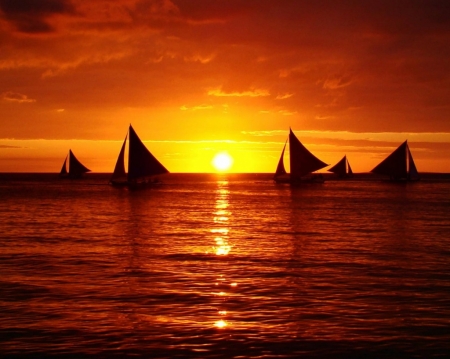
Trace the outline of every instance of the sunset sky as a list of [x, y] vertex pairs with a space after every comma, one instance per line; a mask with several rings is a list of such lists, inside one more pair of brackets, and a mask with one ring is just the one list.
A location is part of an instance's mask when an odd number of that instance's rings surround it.
[[305, 146], [326, 163], [334, 164], [346, 154], [355, 172], [369, 171], [407, 138], [419, 171], [450, 172], [450, 2], [429, 0], [306, 1], [300, 0], [0, 0], [0, 172], [58, 172], [70, 147], [81, 162], [95, 172], [111, 172], [130, 123], [152, 153], [172, 172], [214, 172], [211, 161], [217, 152], [226, 151], [234, 158], [232, 172], [274, 172], [290, 127]]

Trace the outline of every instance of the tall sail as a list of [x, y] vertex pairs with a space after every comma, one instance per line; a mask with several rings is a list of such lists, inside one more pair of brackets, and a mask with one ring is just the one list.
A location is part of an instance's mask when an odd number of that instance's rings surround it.
[[284, 154], [287, 142], [287, 139], [286, 141], [281, 154], [277, 167], [275, 175], [275, 177], [283, 175], [287, 174], [284, 166]]
[[67, 160], [68, 154], [65, 159], [62, 167], [60, 172], [60, 176], [64, 176], [68, 174], [67, 169]]
[[328, 165], [316, 157], [300, 142], [291, 129], [290, 130], [289, 138], [290, 146], [290, 166], [291, 178], [298, 178], [322, 168], [328, 166]]
[[82, 164], [75, 156], [71, 150], [69, 150], [69, 177], [81, 177], [81, 175], [87, 172], [90, 172], [90, 169], [89, 169]]
[[145, 146], [139, 138], [134, 130], [130, 124], [129, 131], [129, 151], [128, 155], [129, 159], [128, 164], [128, 180], [134, 180], [143, 177], [161, 174], [170, 172], [150, 153], [150, 152]]
[[125, 180], [127, 175], [126, 173], [124, 160], [125, 154], [126, 143], [128, 135], [128, 133], [127, 133], [119, 154], [114, 170], [113, 174], [110, 181]]

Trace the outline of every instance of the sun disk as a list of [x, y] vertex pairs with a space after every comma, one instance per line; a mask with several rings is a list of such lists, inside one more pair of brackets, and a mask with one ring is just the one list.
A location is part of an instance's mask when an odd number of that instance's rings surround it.
[[226, 152], [221, 152], [217, 154], [216, 154], [212, 161], [212, 164], [217, 171], [225, 171], [229, 170], [233, 163], [233, 160], [231, 156]]

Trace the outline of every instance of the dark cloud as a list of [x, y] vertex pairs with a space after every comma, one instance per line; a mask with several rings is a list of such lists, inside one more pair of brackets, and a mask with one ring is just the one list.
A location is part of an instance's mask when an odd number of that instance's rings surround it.
[[[245, 103], [255, 107], [255, 114], [261, 110], [290, 116], [281, 117], [280, 121], [301, 123], [308, 128], [338, 130], [346, 129], [378, 131], [426, 130], [430, 128], [449, 131], [450, 65], [450, 20], [448, 0], [344, 0], [340, 1], [322, 0], [97, 0], [93, 1], [73, 0], [0, 0], [0, 9], [7, 20], [25, 32], [51, 31], [52, 26], [67, 24], [59, 18], [74, 14], [61, 36], [43, 36], [17, 40], [13, 35], [8, 46], [0, 40], [2, 86], [0, 94], [13, 88], [40, 100], [35, 106], [19, 106], [31, 109], [51, 103], [52, 108], [119, 106], [127, 107], [156, 106], [163, 103], [168, 107], [179, 108], [184, 105], [190, 108], [203, 103], [220, 108], [221, 103], [235, 101], [229, 106]], [[21, 102], [32, 102], [20, 94], [8, 94], [3, 100]], [[271, 94], [264, 96], [236, 96], [257, 93]], [[291, 94], [280, 102], [282, 94]]]
[[15, 27], [21, 32], [35, 34], [53, 32], [54, 28], [51, 24], [49, 19], [52, 15], [61, 14], [69, 14], [74, 13], [74, 7], [70, 1], [71, 0], [0, 0], [0, 8], [6, 20], [14, 24]]
[[[357, 37], [367, 34], [375, 36], [386, 41], [399, 41], [395, 46], [401, 45], [401, 41], [405, 42], [407, 37], [419, 37], [450, 32], [450, 2], [446, 0], [368, 0], [364, 1], [348, 0], [339, 1], [321, 0], [312, 1], [292, 0], [275, 1], [271, 0], [172, 0], [180, 12], [182, 18], [199, 23], [207, 24], [216, 21], [228, 22], [226, 39], [234, 36], [249, 40], [259, 40], [263, 39], [266, 44], [270, 41], [290, 45], [295, 44], [306, 45], [311, 44], [324, 45], [336, 44], [336, 39], [346, 40], [346, 36]], [[233, 21], [237, 24], [236, 33], [233, 33]], [[339, 46], [343, 41], [337, 41]]]
[[246, 1], [234, 0], [217, 0], [213, 1], [197, 0], [192, 1], [186, 0], [174, 0], [173, 2], [178, 8], [184, 18], [199, 22], [220, 21], [227, 20], [240, 15], [250, 14], [259, 8], [265, 9], [268, 5], [266, 1], [259, 1], [257, 5], [253, 0]]

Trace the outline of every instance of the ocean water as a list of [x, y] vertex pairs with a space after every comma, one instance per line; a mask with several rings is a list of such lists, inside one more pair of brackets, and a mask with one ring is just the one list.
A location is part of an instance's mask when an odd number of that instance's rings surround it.
[[164, 186], [138, 191], [113, 188], [107, 184], [108, 175], [92, 174], [80, 181], [60, 180], [53, 174], [0, 174], [0, 357], [43, 357], [248, 358], [426, 358], [449, 357], [450, 350], [450, 177], [427, 175], [418, 183], [400, 184], [362, 178], [293, 187], [273, 184], [269, 174], [223, 175], [191, 174], [171, 174], [164, 178]]

